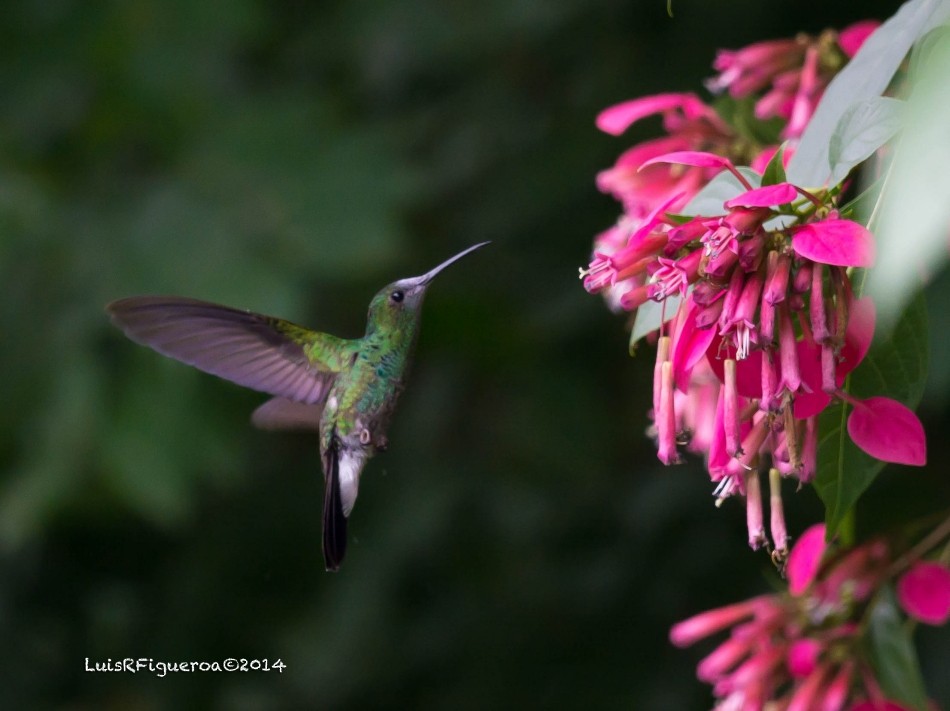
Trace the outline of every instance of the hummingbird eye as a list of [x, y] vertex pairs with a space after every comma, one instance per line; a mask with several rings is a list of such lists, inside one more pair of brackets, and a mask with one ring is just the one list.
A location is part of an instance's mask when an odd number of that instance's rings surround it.
[[392, 301], [397, 303], [401, 303], [404, 299], [405, 293], [401, 290], [395, 290], [391, 293], [390, 297]]

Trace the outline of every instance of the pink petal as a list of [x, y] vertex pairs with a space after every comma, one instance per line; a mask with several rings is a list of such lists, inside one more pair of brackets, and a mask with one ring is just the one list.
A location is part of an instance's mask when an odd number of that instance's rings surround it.
[[863, 20], [852, 24], [839, 32], [838, 39], [838, 43], [844, 53], [850, 58], [854, 56], [866, 40], [877, 28], [881, 23], [876, 20]]
[[818, 657], [823, 648], [822, 644], [817, 640], [809, 638], [801, 638], [792, 642], [788, 649], [787, 664], [789, 671], [793, 677], [800, 679], [808, 676], [816, 669]]
[[[747, 398], [761, 398], [761, 392], [762, 350], [752, 351], [746, 358], [737, 362], [737, 390], [740, 395]], [[706, 354], [708, 363], [720, 382], [724, 382], [724, 366], [723, 361], [727, 353], [734, 352], [730, 341], [721, 337], [713, 340]]]
[[800, 595], [808, 588], [816, 576], [826, 547], [825, 538], [825, 524], [815, 524], [807, 529], [794, 545], [789, 555], [786, 572], [789, 583], [789, 592], [793, 595]]
[[794, 230], [792, 241], [792, 249], [800, 256], [820, 263], [839, 266], [869, 267], [874, 263], [875, 249], [873, 235], [865, 228], [852, 220], [836, 219], [828, 219], [822, 221], [810, 223]]
[[699, 151], [676, 151], [655, 157], [643, 163], [641, 169], [656, 163], [670, 163], [687, 165], [699, 167], [731, 167], [732, 163], [729, 159], [715, 154]]
[[901, 578], [897, 586], [897, 593], [900, 604], [910, 616], [922, 622], [933, 625], [942, 625], [950, 619], [950, 571], [945, 566], [935, 562], [917, 562]]
[[[777, 145], [771, 145], [763, 149], [754, 157], [750, 163], [750, 167], [756, 172], [762, 175], [775, 154], [781, 146]], [[783, 167], [787, 168], [789, 162], [794, 153], [795, 149], [791, 144], [787, 144], [783, 153], [782, 159]]]
[[700, 101], [695, 95], [687, 93], [664, 93], [631, 100], [609, 107], [601, 112], [597, 117], [595, 121], [597, 128], [611, 135], [620, 135], [632, 124], [647, 116], [679, 108], [689, 107], [694, 102]]
[[821, 347], [812, 341], [803, 340], [797, 343], [799, 371], [804, 388], [810, 390], [796, 394], [793, 406], [794, 416], [799, 419], [806, 419], [821, 412], [831, 401], [831, 396], [824, 392], [822, 386]]
[[725, 207], [729, 209], [736, 207], [768, 207], [788, 203], [798, 197], [798, 192], [794, 185], [787, 183], [778, 183], [778, 184], [757, 188], [746, 192], [726, 202]]
[[[836, 381], [839, 386], [844, 382], [844, 377], [862, 362], [872, 342], [875, 328], [876, 312], [875, 305], [870, 296], [852, 300], [844, 345], [841, 352], [841, 357], [836, 367]], [[831, 396], [822, 391], [821, 347], [811, 341], [801, 341], [797, 343], [799, 368], [803, 384], [810, 392], [805, 391], [797, 394], [793, 405], [795, 418], [805, 419], [822, 411], [831, 401]]]
[[870, 296], [852, 300], [850, 306], [848, 323], [845, 336], [845, 343], [841, 353], [841, 358], [836, 369], [837, 375], [841, 378], [859, 365], [865, 357], [873, 339], [876, 320], [876, 310], [874, 302]]
[[633, 244], [645, 238], [655, 228], [658, 223], [662, 221], [665, 212], [675, 203], [683, 197], [683, 193], [679, 193], [669, 197], [656, 206], [643, 220], [634, 233], [630, 236], [629, 241]]
[[670, 641], [677, 647], [684, 647], [733, 625], [753, 615], [764, 606], [769, 605], [768, 596], [760, 596], [748, 600], [703, 612], [673, 625], [669, 634]]
[[648, 159], [688, 147], [689, 143], [679, 136], [672, 136], [653, 139], [634, 145], [622, 153], [615, 162], [615, 168], [626, 168], [632, 170], [638, 168]]
[[684, 318], [680, 320], [673, 335], [673, 346], [671, 356], [673, 371], [674, 381], [678, 389], [685, 393], [688, 389], [690, 376], [694, 367], [702, 359], [716, 335], [716, 328], [710, 328], [700, 329], [696, 327], [696, 317], [704, 308], [695, 304], [691, 294], [685, 304], [686, 310]]
[[922, 424], [913, 411], [897, 401], [884, 397], [873, 397], [865, 400], [857, 406], [848, 418], [847, 427], [849, 435], [856, 445], [871, 456], [883, 461], [918, 466], [923, 466], [926, 462], [926, 441]]

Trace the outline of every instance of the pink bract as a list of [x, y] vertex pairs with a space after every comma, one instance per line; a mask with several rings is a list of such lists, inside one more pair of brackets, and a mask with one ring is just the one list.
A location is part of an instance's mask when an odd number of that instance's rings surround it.
[[926, 462], [926, 440], [922, 424], [913, 411], [897, 401], [883, 397], [871, 397], [858, 404], [848, 418], [847, 427], [849, 435], [856, 445], [868, 454], [882, 461], [917, 466], [923, 466]]
[[865, 228], [859, 224], [850, 220], [840, 219], [826, 219], [793, 229], [792, 248], [800, 256], [824, 264], [851, 267], [869, 267], [873, 265], [875, 254], [873, 235]]
[[688, 118], [698, 114], [703, 106], [702, 102], [692, 93], [664, 93], [639, 98], [623, 102], [607, 108], [598, 115], [595, 121], [597, 127], [606, 133], [613, 135], [620, 135], [632, 124], [649, 115], [681, 108]]
[[799, 194], [797, 188], [789, 183], [778, 183], [778, 184], [762, 187], [747, 191], [727, 201], [724, 206], [728, 209], [736, 207], [767, 207], [781, 205], [791, 202], [797, 198]]
[[935, 562], [916, 562], [901, 578], [897, 586], [897, 593], [900, 604], [909, 615], [922, 622], [933, 625], [942, 625], [950, 619], [950, 570], [945, 566]]
[[732, 167], [732, 162], [728, 159], [715, 154], [699, 151], [676, 151], [655, 157], [643, 163], [641, 169], [656, 163], [670, 163], [687, 165], [699, 167]]
[[[851, 301], [845, 339], [836, 368], [836, 382], [839, 387], [844, 381], [845, 376], [857, 367], [863, 360], [872, 342], [875, 328], [876, 312], [873, 300], [868, 296]], [[804, 340], [798, 343], [798, 358], [802, 380], [808, 391], [796, 394], [794, 405], [795, 418], [804, 419], [820, 413], [831, 401], [831, 396], [822, 390], [821, 355], [821, 347], [812, 341]]]
[[789, 584], [789, 592], [793, 595], [799, 596], [811, 585], [817, 574], [826, 545], [825, 540], [826, 530], [824, 524], [815, 524], [805, 531], [793, 547], [789, 555], [786, 571]]
[[689, 390], [690, 376], [695, 366], [705, 355], [716, 333], [714, 328], [696, 329], [696, 315], [703, 309], [696, 305], [691, 295], [688, 299], [682, 317], [678, 321], [673, 336], [673, 346], [671, 356], [673, 371], [674, 381], [678, 389], [685, 393]]

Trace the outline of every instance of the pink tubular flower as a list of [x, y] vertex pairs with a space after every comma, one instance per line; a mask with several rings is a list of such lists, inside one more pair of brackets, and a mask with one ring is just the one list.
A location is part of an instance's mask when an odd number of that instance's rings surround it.
[[[665, 136], [635, 145], [624, 152], [611, 168], [601, 171], [597, 177], [597, 186], [603, 192], [611, 194], [622, 204], [624, 213], [616, 225], [596, 237], [594, 243], [594, 256], [587, 269], [581, 271], [587, 291], [604, 293], [611, 307], [632, 310], [654, 295], [643, 290], [643, 270], [630, 253], [630, 243], [646, 221], [660, 209], [671, 212], [681, 210], [703, 186], [722, 169], [716, 165], [683, 167], [652, 163], [653, 158], [671, 153], [706, 148], [726, 149], [734, 139], [733, 133], [712, 108], [690, 93], [668, 93], [639, 98], [613, 106], [601, 112], [596, 121], [598, 128], [613, 135], [620, 135], [635, 122], [653, 115], [661, 115]], [[659, 225], [659, 231], [669, 230], [669, 225]]]
[[[816, 709], [838, 711], [847, 705], [879, 694], [879, 686], [862, 650], [864, 627], [861, 622], [874, 591], [885, 582], [887, 547], [875, 540], [821, 563], [824, 546], [824, 526], [810, 528], [790, 553], [789, 577], [805, 574], [798, 582], [799, 592], [759, 596], [746, 601], [707, 611], [672, 626], [669, 639], [680, 648], [729, 629], [728, 637], [697, 664], [697, 678], [711, 685], [718, 708], [756, 708], [771, 707], [805, 711]], [[808, 560], [807, 570], [799, 571], [792, 562]]]
[[[916, 415], [904, 404], [875, 392], [861, 400], [845, 390], [846, 378], [868, 354], [876, 320], [872, 302], [853, 293], [853, 272], [873, 266], [876, 254], [874, 235], [838, 206], [847, 186], [804, 187], [787, 181], [778, 163], [786, 166], [828, 83], [878, 27], [876, 21], [865, 21], [841, 30], [756, 43], [742, 49], [719, 51], [709, 89], [743, 101], [719, 98], [715, 110], [692, 93], [663, 93], [629, 100], [603, 110], [595, 121], [598, 129], [618, 137], [639, 121], [653, 117], [662, 123], [663, 135], [631, 146], [597, 176], [597, 188], [620, 201], [623, 213], [615, 225], [595, 237], [593, 256], [580, 275], [587, 292], [603, 294], [611, 308], [631, 312], [646, 306], [638, 325], [658, 329], [651, 433], [663, 464], [679, 464], [684, 450], [703, 456], [718, 505], [732, 495], [744, 497], [749, 546], [766, 548], [779, 570], [788, 562], [792, 594], [810, 595], [810, 577], [794, 571], [805, 563], [789, 558], [788, 543], [796, 533], [786, 527], [781, 489], [813, 482], [818, 470], [819, 415], [836, 402], [847, 417], [847, 434], [857, 447], [878, 460], [920, 467], [927, 460], [925, 433]], [[795, 697], [793, 707], [811, 703], [810, 686]], [[825, 667], [822, 683], [845, 683]], [[759, 177], [735, 165], [751, 163]], [[719, 205], [712, 201], [721, 191], [729, 196]]]
[[[638, 282], [620, 301], [632, 309], [649, 298], [660, 302], [673, 295], [683, 297], [670, 324], [669, 367], [657, 369], [655, 391], [664, 395], [654, 405], [658, 455], [666, 464], [681, 462], [676, 448], [690, 439], [683, 410], [699, 411], [701, 406], [691, 404], [691, 378], [701, 362], [720, 379], [720, 394], [713, 385], [704, 385], [702, 411], [707, 412], [716, 403], [710, 433], [701, 439], [717, 498], [745, 494], [750, 546], [771, 548], [765, 532], [764, 495], [757, 475], [750, 478], [744, 471], [774, 469], [782, 476], [809, 483], [815, 474], [817, 450], [817, 415], [836, 398], [852, 405], [847, 430], [853, 442], [870, 455], [885, 461], [920, 466], [927, 460], [923, 428], [912, 410], [884, 396], [859, 400], [841, 390], [845, 377], [861, 362], [871, 344], [875, 313], [869, 300], [853, 298], [848, 268], [870, 266], [874, 255], [873, 235], [860, 224], [840, 216], [828, 191], [814, 192], [783, 182], [748, 190], [724, 203], [722, 214], [674, 220], [666, 212], [677, 198], [670, 198], [647, 215], [625, 245], [609, 256], [611, 272], [597, 259], [585, 273], [588, 289], [634, 275]], [[743, 182], [747, 179], [727, 159], [701, 151], [678, 151], [650, 158], [645, 169], [664, 164], [728, 170]], [[777, 564], [784, 560], [786, 535], [780, 485], [769, 481], [770, 530], [784, 540], [772, 540]], [[796, 222], [768, 229], [776, 217], [791, 215]]]
[[857, 51], [879, 23], [875, 21], [863, 21], [850, 26], [838, 34], [829, 30], [816, 37], [801, 35], [795, 38], [757, 42], [739, 50], [720, 50], [712, 66], [720, 73], [705, 84], [712, 93], [727, 91], [734, 99], [753, 95], [758, 97], [755, 106], [755, 117], [761, 120], [777, 117], [787, 120], [782, 136], [791, 140], [801, 136], [830, 80]]
[[675, 195], [681, 196], [671, 209], [676, 210], [685, 205], [700, 188], [721, 169], [716, 166], [699, 166], [691, 170], [673, 169], [665, 165], [652, 167], [651, 160], [655, 157], [673, 152], [695, 150], [701, 147], [725, 147], [732, 139], [732, 133], [713, 110], [694, 95], [686, 93], [654, 95], [622, 103], [604, 110], [597, 118], [597, 126], [607, 132], [617, 136], [635, 122], [654, 114], [660, 114], [668, 136], [633, 146], [620, 156], [613, 167], [600, 173], [597, 178], [598, 189], [613, 195], [623, 204], [627, 216], [635, 220], [651, 212], [657, 205]]

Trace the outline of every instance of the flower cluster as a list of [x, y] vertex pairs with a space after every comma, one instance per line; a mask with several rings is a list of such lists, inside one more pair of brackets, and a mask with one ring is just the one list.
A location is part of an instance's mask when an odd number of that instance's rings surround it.
[[[758, 144], [729, 125], [714, 108], [692, 93], [664, 93], [626, 101], [603, 110], [596, 119], [597, 128], [616, 137], [644, 118], [660, 115], [665, 136], [639, 143], [620, 155], [613, 166], [597, 174], [597, 188], [615, 197], [623, 207], [623, 214], [616, 224], [598, 235], [594, 241], [595, 256], [607, 262], [614, 253], [622, 251], [645, 218], [661, 205], [674, 213], [684, 207], [710, 180], [723, 170], [721, 166], [671, 166], [649, 162], [658, 156], [679, 151], [706, 151], [748, 164], [761, 173], [779, 147], [773, 142]], [[803, 35], [793, 39], [762, 42], [740, 50], [719, 52], [714, 64], [720, 74], [706, 83], [713, 92], [727, 91], [733, 99], [754, 98], [754, 113], [756, 118], [777, 118], [789, 121], [781, 134], [788, 140], [784, 158], [791, 158], [795, 140], [810, 117], [830, 78], [854, 55], [878, 23], [864, 20], [838, 33], [829, 30], [816, 39]], [[638, 284], [616, 269], [612, 282], [600, 287], [612, 307], [631, 310], [633, 301], [622, 301], [623, 295]]]
[[[766, 545], [758, 470], [767, 460], [778, 473], [808, 483], [816, 472], [818, 414], [836, 397], [854, 406], [848, 422], [849, 435], [860, 448], [885, 461], [922, 465], [926, 459], [923, 428], [913, 412], [894, 400], [877, 396], [860, 401], [841, 389], [845, 376], [861, 362], [871, 343], [874, 326], [874, 304], [853, 294], [848, 267], [869, 267], [874, 259], [874, 239], [867, 229], [837, 212], [833, 190], [812, 192], [784, 181], [754, 188], [730, 161], [713, 154], [689, 151], [654, 157], [648, 164], [669, 163], [729, 170], [746, 190], [723, 204], [723, 214], [685, 219], [667, 214], [672, 197], [648, 215], [624, 247], [609, 258], [595, 257], [584, 283], [593, 292], [624, 276], [641, 282], [621, 296], [621, 304], [631, 308], [677, 295], [682, 298], [669, 327], [658, 340], [653, 407], [659, 459], [668, 465], [679, 461], [679, 442], [704, 455], [720, 499], [735, 493], [746, 494], [750, 546]], [[772, 477], [772, 540], [780, 559], [787, 550], [778, 479]]]
[[879, 25], [878, 21], [868, 20], [853, 24], [839, 33], [829, 29], [817, 37], [802, 34], [794, 38], [758, 42], [738, 50], [722, 50], [718, 52], [713, 65], [719, 74], [706, 82], [707, 89], [715, 93], [726, 91], [734, 98], [756, 96], [754, 114], [757, 119], [764, 120], [777, 117], [784, 121], [782, 138], [791, 139], [800, 137], [830, 80], [858, 50], [867, 38]]
[[[702, 613], [675, 625], [670, 632], [671, 641], [680, 648], [729, 628], [729, 636], [698, 664], [697, 677], [712, 685], [718, 709], [761, 709], [770, 703], [789, 711], [857, 709], [870, 708], [904, 708], [885, 697], [863, 647], [867, 616], [893, 571], [890, 548], [883, 540], [873, 540], [848, 551], [827, 555], [824, 525], [815, 525], [804, 533], [788, 556], [788, 593], [761, 596]], [[950, 570], [938, 563], [916, 561], [898, 582], [898, 598], [908, 615], [931, 624], [943, 624], [950, 616]]]
[[[606, 109], [596, 119], [597, 127], [611, 135], [620, 135], [636, 122], [649, 116], [659, 114], [667, 135], [634, 146], [620, 155], [614, 166], [597, 174], [597, 186], [603, 192], [613, 195], [623, 206], [624, 214], [616, 224], [597, 236], [594, 241], [595, 261], [591, 266], [592, 275], [613, 306], [629, 310], [633, 308], [623, 297], [637, 282], [623, 271], [631, 261], [628, 247], [632, 234], [661, 207], [675, 212], [683, 208], [722, 168], [718, 166], [682, 166], [672, 170], [669, 166], [651, 162], [656, 157], [677, 151], [697, 150], [727, 153], [735, 138], [734, 133], [713, 109], [691, 93], [670, 93], [634, 99]], [[617, 266], [605, 278], [597, 279], [597, 270], [612, 262], [615, 255]]]
[[[653, 392], [654, 431], [659, 459], [669, 465], [680, 461], [681, 448], [703, 454], [719, 500], [734, 494], [746, 495], [750, 546], [767, 546], [759, 470], [770, 469], [771, 537], [778, 564], [788, 555], [781, 501], [781, 475], [809, 483], [817, 473], [818, 416], [835, 398], [852, 406], [847, 432], [858, 447], [880, 460], [921, 466], [927, 457], [923, 429], [915, 414], [899, 402], [879, 396], [859, 400], [842, 388], [846, 377], [863, 360], [872, 341], [875, 319], [874, 303], [853, 294], [850, 271], [871, 266], [876, 255], [873, 234], [837, 207], [842, 185], [812, 190], [785, 181], [784, 166], [792, 147], [748, 146], [712, 109], [690, 94], [665, 94], [630, 101], [607, 109], [597, 119], [598, 127], [616, 135], [645, 116], [660, 113], [668, 136], [631, 147], [611, 169], [598, 175], [599, 188], [616, 196], [624, 206], [624, 217], [596, 239], [593, 260], [580, 272], [587, 291], [606, 294], [615, 307], [633, 312], [650, 300], [668, 305], [658, 341]], [[758, 96], [755, 115], [787, 118], [785, 136], [798, 136], [797, 120], [807, 121], [832, 74], [857, 50], [877, 24], [866, 21], [839, 33], [756, 44], [739, 51], [719, 53], [712, 89], [727, 90], [734, 97]], [[704, 214], [689, 214], [690, 202], [712, 179], [724, 185], [727, 178], [736, 186], [734, 196]], [[758, 173], [740, 171], [729, 157], [739, 155], [759, 165]]]

